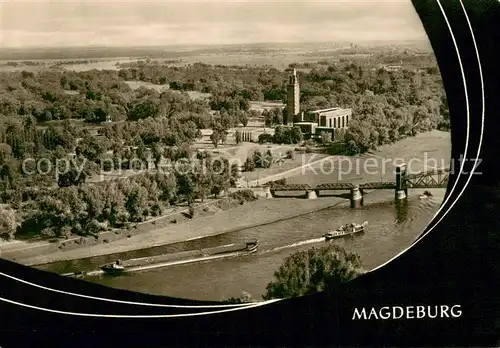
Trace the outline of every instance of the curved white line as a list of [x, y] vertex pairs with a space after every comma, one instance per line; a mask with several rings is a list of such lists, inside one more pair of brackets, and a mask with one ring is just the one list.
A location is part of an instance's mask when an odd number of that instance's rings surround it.
[[[478, 149], [476, 155], [474, 162], [474, 166], [464, 186], [460, 192], [458, 196], [452, 205], [445, 213], [443, 216], [435, 225], [437, 225], [453, 206], [463, 193], [468, 185], [476, 168], [477, 162], [478, 162], [483, 140], [484, 127], [485, 111], [485, 96], [483, 75], [481, 61], [473, 29], [471, 24], [466, 10], [463, 4], [462, 0], [459, 0], [460, 3], [468, 24], [475, 50], [476, 56], [478, 63], [481, 87], [482, 103], [482, 108], [481, 127], [479, 143]], [[428, 232], [419, 238], [419, 240], [427, 235]]]
[[[476, 156], [475, 165], [479, 159], [482, 144], [484, 127], [485, 106], [484, 85], [480, 58], [474, 34], [466, 11], [461, 0], [459, 0], [467, 20], [474, 44], [480, 72], [482, 92], [482, 109], [481, 132], [480, 140]], [[433, 226], [431, 226], [427, 232], [413, 243], [407, 248], [383, 264], [371, 270], [370, 272], [374, 271], [386, 265], [410, 249], [420, 241], [438, 225], [454, 206], [465, 190], [469, 183], [476, 168], [474, 165], [464, 186], [450, 206]], [[459, 62], [465, 90], [467, 113], [467, 132], [466, 149], [463, 156], [467, 153], [470, 118], [469, 120], [470, 114], [467, 89], [467, 86], [459, 51], [454, 35], [444, 10], [439, 0], [436, 0], [444, 17], [453, 40], [453, 41]], [[433, 218], [435, 218], [443, 208], [458, 183], [458, 177], [447, 199], [443, 203], [438, 211]], [[462, 173], [464, 164], [466, 162], [462, 162], [460, 173]]]
[[270, 302], [274, 302], [281, 301], [281, 299], [272, 300], [255, 304], [248, 306], [217, 311], [196, 313], [181, 314], [165, 315], [124, 315], [104, 314], [82, 313], [69, 312], [65, 311], [51, 309], [27, 304], [14, 301], [8, 299], [0, 298], [0, 300], [6, 302], [17, 305], [47, 312], [70, 315], [76, 316], [89, 317], [95, 317], [118, 318], [164, 318], [187, 317], [198, 316], [203, 315], [207, 315], [219, 313], [231, 312], [244, 309], [257, 307], [261, 306]]
[[[478, 162], [483, 140], [484, 127], [485, 111], [485, 96], [483, 75], [481, 61], [473, 29], [471, 24], [466, 10], [463, 4], [462, 0], [459, 0], [460, 3], [468, 24], [469, 29], [471, 33], [472, 39], [474, 45], [476, 56], [478, 63], [481, 87], [482, 103], [482, 108], [481, 127], [479, 143], [478, 149], [476, 155], [474, 162], [474, 166], [471, 173], [467, 179], [466, 183], [460, 192], [457, 198], [454, 202], [452, 206], [448, 209], [440, 220], [435, 224], [437, 225], [453, 206], [454, 204], [463, 193], [468, 185], [476, 168], [477, 162]], [[419, 238], [419, 239], [423, 238], [428, 232]]]
[[149, 306], [157, 307], [178, 308], [209, 308], [240, 307], [244, 307], [254, 304], [252, 303], [235, 304], [213, 305], [175, 305], [157, 304], [128, 301], [110, 299], [81, 294], [69, 292], [64, 291], [43, 286], [38, 284], [32, 283], [22, 279], [17, 278], [7, 274], [0, 272], [0, 275], [17, 281], [23, 283], [46, 290], [64, 294], [67, 295], [71, 295], [79, 297], [110, 302], [127, 304]]
[[[464, 71], [460, 53], [454, 34], [448, 19], [442, 6], [440, 0], [436, 0], [437, 3], [442, 13], [450, 33], [454, 45], [458, 60], [462, 77], [464, 88], [464, 92], [466, 108], [467, 124], [467, 134], [464, 152], [463, 153], [464, 157], [466, 156], [468, 148], [469, 141], [470, 125], [470, 110], [468, 93], [467, 84]], [[433, 219], [438, 215], [445, 206], [455, 189], [458, 184], [461, 173], [462, 174], [465, 163], [465, 161], [462, 161], [459, 174], [447, 198], [443, 202], [438, 210], [434, 215]], [[440, 220], [429, 229], [429, 230], [426, 234], [436, 226]], [[455, 204], [458, 198], [451, 204], [451, 208]], [[404, 252], [410, 248], [408, 248], [402, 252]], [[414, 242], [410, 247], [415, 244]], [[397, 258], [401, 253], [396, 256]], [[449, 211], [448, 210], [443, 216]]]
[[[469, 28], [471, 32], [473, 42], [478, 63], [481, 84], [482, 104], [481, 132], [480, 133], [479, 147], [476, 155], [475, 164], [479, 159], [479, 157], [482, 145], [483, 139], [484, 128], [485, 112], [485, 94], [482, 67], [481, 61], [478, 48], [473, 29], [471, 24], [466, 10], [462, 1], [463, 0], [459, 0], [468, 24]], [[475, 166], [474, 168], [473, 170], [475, 170]]]

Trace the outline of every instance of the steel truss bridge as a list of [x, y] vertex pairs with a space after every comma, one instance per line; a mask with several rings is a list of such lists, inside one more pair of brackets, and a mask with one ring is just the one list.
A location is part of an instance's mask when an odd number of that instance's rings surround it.
[[[350, 183], [326, 183], [313, 186], [306, 184], [289, 184], [281, 185], [273, 183], [267, 184], [272, 192], [281, 191], [317, 191], [350, 190], [356, 188], [362, 190], [385, 189], [397, 189], [397, 182], [370, 182], [357, 185]], [[449, 176], [450, 169], [440, 169], [437, 170], [422, 172], [415, 174], [410, 174], [402, 173], [402, 181], [400, 189], [415, 188], [447, 188]]]

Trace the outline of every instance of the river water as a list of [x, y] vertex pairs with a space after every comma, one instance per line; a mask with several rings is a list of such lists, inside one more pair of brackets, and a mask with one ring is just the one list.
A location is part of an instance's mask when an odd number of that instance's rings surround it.
[[[321, 236], [326, 232], [347, 223], [369, 221], [365, 234], [332, 241], [348, 250], [360, 254], [364, 269], [371, 269], [387, 261], [406, 248], [418, 237], [437, 211], [444, 198], [445, 189], [434, 189], [432, 197], [420, 199], [418, 190], [410, 190], [410, 196], [405, 203], [394, 203], [394, 192], [390, 190], [373, 191], [365, 195], [363, 208], [350, 209], [348, 200], [340, 200], [337, 206], [309, 213], [273, 223], [245, 229], [217, 236], [143, 250], [71, 261], [59, 262], [37, 267], [60, 274], [80, 270], [97, 270], [101, 264], [114, 261], [118, 258], [124, 259], [194, 249], [204, 248], [244, 241], [255, 238], [259, 240], [259, 251], [255, 254], [237, 258], [174, 266], [113, 277], [102, 275], [86, 278], [86, 280], [113, 287], [147, 293], [202, 300], [222, 300], [240, 295], [242, 291], [249, 292], [255, 299], [260, 299], [268, 283], [273, 279], [273, 275], [288, 255], [297, 251], [324, 245], [325, 241]], [[294, 198], [283, 198], [283, 204]]]

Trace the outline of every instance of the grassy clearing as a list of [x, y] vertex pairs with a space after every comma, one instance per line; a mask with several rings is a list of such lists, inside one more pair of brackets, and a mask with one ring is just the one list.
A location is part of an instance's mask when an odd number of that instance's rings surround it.
[[162, 85], [156, 85], [149, 82], [137, 81], [125, 81], [126, 84], [130, 86], [131, 89], [135, 90], [141, 87], [144, 87], [156, 90], [156, 91], [160, 92], [166, 89], [170, 89], [168, 84]]
[[[426, 168], [422, 165], [427, 157], [428, 166], [437, 161], [439, 167], [449, 167], [451, 150], [450, 132], [433, 131], [428, 133], [423, 133], [413, 137], [404, 139], [394, 144], [382, 146], [376, 151], [356, 157], [336, 156], [334, 160], [308, 167], [302, 175], [291, 176], [287, 179], [290, 183], [314, 185], [324, 183], [347, 182], [359, 184], [370, 182], [395, 181], [395, 167], [402, 162], [411, 163], [409, 170], [415, 173], [420, 172]], [[435, 168], [427, 167], [427, 171]]]
[[204, 93], [196, 91], [187, 91], [187, 93], [192, 100], [205, 99], [207, 99], [213, 94], [209, 93]]
[[267, 110], [275, 108], [282, 108], [286, 105], [279, 101], [274, 102], [268, 101], [250, 101], [250, 110], [256, 110], [261, 112], [267, 109]]
[[[257, 169], [252, 172], [243, 172], [242, 175], [245, 181], [252, 181], [266, 178], [266, 177], [282, 173], [293, 169], [298, 168], [309, 162], [310, 159], [315, 161], [327, 157], [327, 155], [317, 154], [310, 154], [298, 154], [292, 159], [285, 159], [281, 164], [275, 163], [271, 168], [263, 169]], [[279, 152], [279, 150], [275, 150], [275, 152]], [[287, 153], [285, 151], [283, 154]]]

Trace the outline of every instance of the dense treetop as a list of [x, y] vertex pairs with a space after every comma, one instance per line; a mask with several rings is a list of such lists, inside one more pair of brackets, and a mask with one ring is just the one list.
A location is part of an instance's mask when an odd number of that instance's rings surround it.
[[362, 272], [361, 264], [359, 255], [348, 252], [339, 246], [334, 244], [330, 244], [320, 248], [313, 248], [303, 251], [296, 252], [285, 259], [283, 263], [274, 275], [274, 280], [267, 285], [266, 292], [263, 296], [264, 299], [285, 298], [313, 294], [319, 291], [332, 291], [341, 284], [349, 281], [360, 275]]

